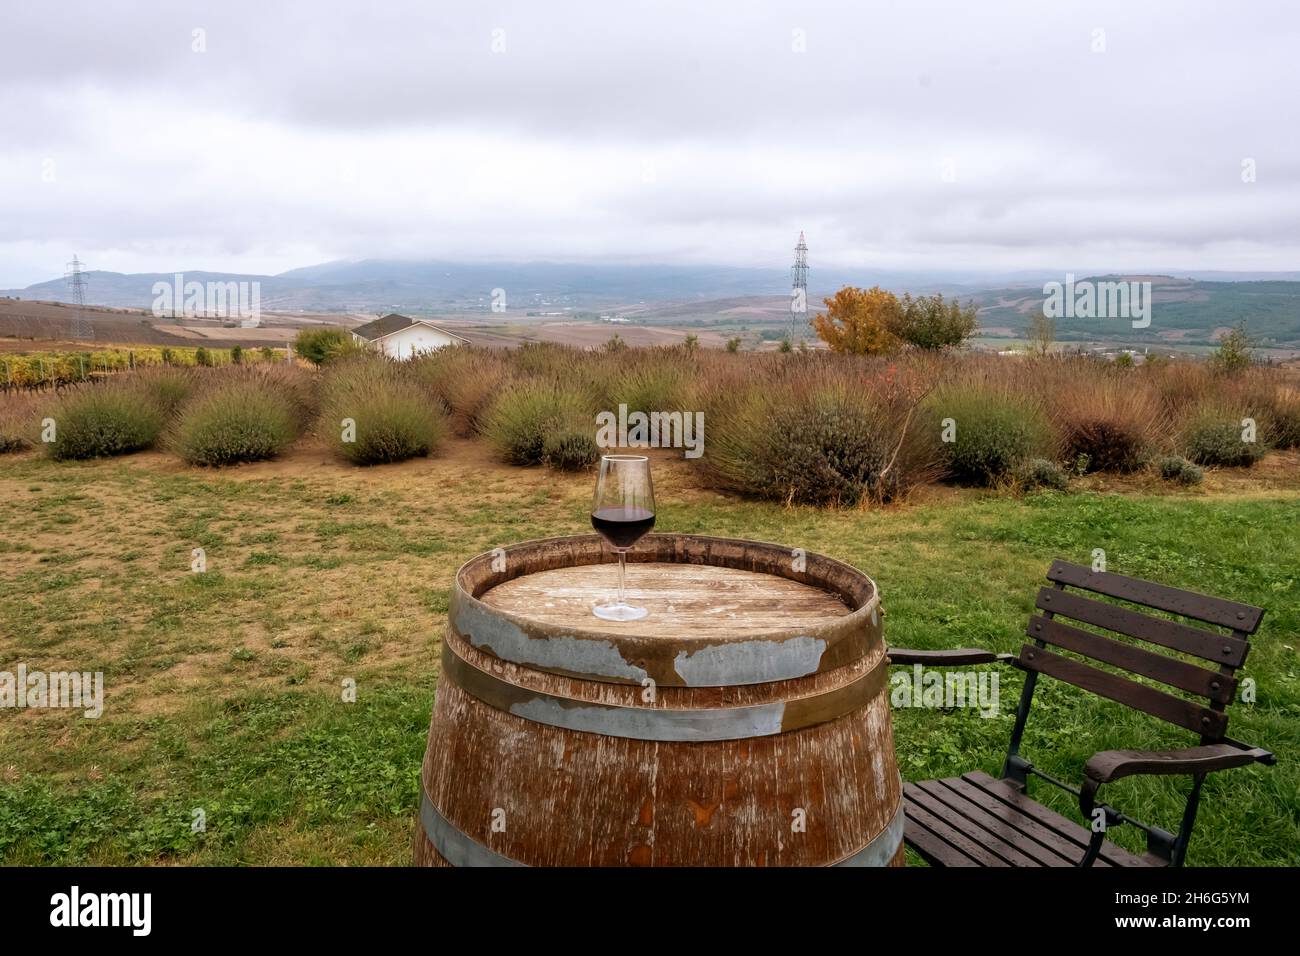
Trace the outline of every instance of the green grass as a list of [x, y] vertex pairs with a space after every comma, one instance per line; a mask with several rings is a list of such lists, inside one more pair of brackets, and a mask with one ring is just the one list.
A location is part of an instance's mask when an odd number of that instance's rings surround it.
[[[508, 541], [586, 531], [591, 478], [472, 464], [473, 482], [453, 481], [455, 460], [418, 462], [419, 471], [338, 469], [238, 479], [197, 472], [172, 473], [117, 461], [62, 465], [31, 456], [7, 463], [0, 479], [0, 670], [17, 663], [105, 671], [105, 714], [97, 721], [59, 711], [0, 712], [0, 863], [406, 864], [451, 576], [465, 558]], [[696, 489], [684, 463], [662, 465], [659, 528], [779, 541], [844, 558], [876, 578], [883, 594], [888, 642], [900, 647], [1017, 649], [1047, 563], [1057, 555], [1088, 563], [1094, 548], [1105, 548], [1110, 569], [1225, 595], [1270, 609], [1243, 673], [1258, 682], [1258, 702], [1231, 707], [1230, 734], [1277, 751], [1280, 765], [1225, 771], [1208, 782], [1188, 865], [1300, 865], [1300, 495], [1285, 490], [1245, 496], [1045, 494], [1016, 499], [971, 489], [902, 509], [830, 511], [745, 502]], [[1188, 745], [1190, 736], [1055, 682], [1043, 681], [1030, 722], [1024, 752], [1048, 773], [1078, 781], [1082, 762], [1096, 750]], [[971, 711], [896, 710], [894, 736], [904, 778], [918, 779], [1000, 767], [1020, 687], [1018, 672], [1001, 670], [1002, 713], [988, 720]], [[1102, 797], [1145, 822], [1176, 828], [1184, 779], [1138, 777], [1105, 787]], [[1075, 817], [1071, 800], [1040, 785], [1033, 795]], [[207, 574], [189, 572], [191, 547], [207, 549]], [[1118, 828], [1112, 837], [1137, 850], [1136, 834]], [[341, 699], [346, 679], [357, 681], [356, 703]], [[207, 816], [203, 833], [191, 829], [196, 808]]]

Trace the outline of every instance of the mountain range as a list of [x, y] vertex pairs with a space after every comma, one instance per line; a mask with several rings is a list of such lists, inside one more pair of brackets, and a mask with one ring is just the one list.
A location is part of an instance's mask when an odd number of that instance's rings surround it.
[[[495, 288], [504, 290], [512, 310], [536, 304], [594, 308], [629, 303], [789, 294], [790, 270], [723, 266], [540, 262], [468, 262], [368, 259], [324, 263], [270, 275], [180, 270], [185, 282], [260, 282], [262, 309], [333, 312], [488, 310]], [[938, 291], [964, 298], [980, 290], [1031, 287], [1063, 276], [1065, 272], [1027, 271], [994, 274], [979, 272], [821, 269], [813, 267], [809, 275], [809, 297], [815, 302], [844, 285], [879, 285], [901, 292], [928, 293]], [[155, 299], [154, 283], [173, 283], [176, 273], [124, 273], [93, 271], [85, 273], [87, 304], [148, 309]], [[67, 278], [60, 277], [19, 289], [0, 290], [2, 296], [50, 301], [73, 301]], [[1263, 279], [1300, 280], [1300, 273], [1218, 273], [1186, 274], [1189, 279], [1238, 281]]]

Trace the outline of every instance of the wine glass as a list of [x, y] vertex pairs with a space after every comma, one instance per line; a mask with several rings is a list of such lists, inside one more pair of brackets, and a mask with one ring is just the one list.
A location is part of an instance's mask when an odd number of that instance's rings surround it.
[[655, 520], [654, 499], [648, 457], [632, 455], [602, 455], [591, 516], [592, 526], [618, 554], [618, 594], [616, 603], [595, 606], [592, 611], [596, 616], [609, 621], [630, 621], [644, 618], [648, 613], [646, 608], [629, 606], [624, 599], [626, 551], [653, 528]]

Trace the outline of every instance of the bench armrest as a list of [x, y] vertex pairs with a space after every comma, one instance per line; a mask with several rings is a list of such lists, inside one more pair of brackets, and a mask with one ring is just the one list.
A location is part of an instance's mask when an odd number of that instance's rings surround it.
[[917, 650], [889, 647], [886, 651], [891, 665], [904, 665], [919, 664], [937, 666], [954, 666], [990, 663], [1013, 660], [1015, 655], [997, 653], [981, 649], [973, 649]]
[[1114, 750], [1097, 753], [1085, 764], [1083, 786], [1080, 791], [1080, 808], [1086, 818], [1092, 814], [1096, 792], [1100, 785], [1136, 774], [1162, 775], [1207, 773], [1250, 764], [1256, 762], [1271, 764], [1277, 761], [1270, 751], [1233, 742], [1228, 742], [1168, 751], [1148, 751]]

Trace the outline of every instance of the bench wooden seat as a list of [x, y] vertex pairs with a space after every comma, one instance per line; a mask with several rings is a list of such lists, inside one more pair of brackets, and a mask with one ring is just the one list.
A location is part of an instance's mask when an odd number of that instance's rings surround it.
[[[904, 784], [905, 839], [930, 865], [947, 866], [1036, 867], [1074, 867], [1089, 846], [1090, 834], [1084, 827], [1024, 796], [1010, 785], [979, 771], [945, 779]], [[1134, 854], [1106, 840], [1095, 865], [1102, 867], [1147, 867], [1162, 864]]]
[[[960, 667], [1004, 661], [1027, 673], [1000, 780], [979, 772], [904, 785], [905, 842], [933, 866], [1181, 866], [1192, 831], [1204, 780], [1209, 773], [1258, 762], [1272, 765], [1274, 754], [1227, 738], [1228, 710], [1239, 684], [1234, 672], [1243, 665], [1264, 612], [1261, 608], [1057, 560], [1046, 573], [1051, 586], [1039, 590], [1025, 633], [1029, 640], [1015, 656], [973, 649], [915, 651], [890, 648], [891, 664]], [[1199, 745], [1177, 750], [1152, 752], [1116, 750], [1097, 753], [1084, 765], [1080, 787], [1044, 774], [1019, 752], [1040, 674], [1121, 704], [1199, 735]], [[1133, 774], [1183, 774], [1193, 782], [1177, 833], [1138, 821], [1096, 799], [1100, 786]], [[1029, 779], [1041, 779], [1077, 796], [1083, 826], [1030, 799]], [[1139, 857], [1105, 838], [1109, 827], [1132, 824], [1146, 833], [1148, 851]]]

